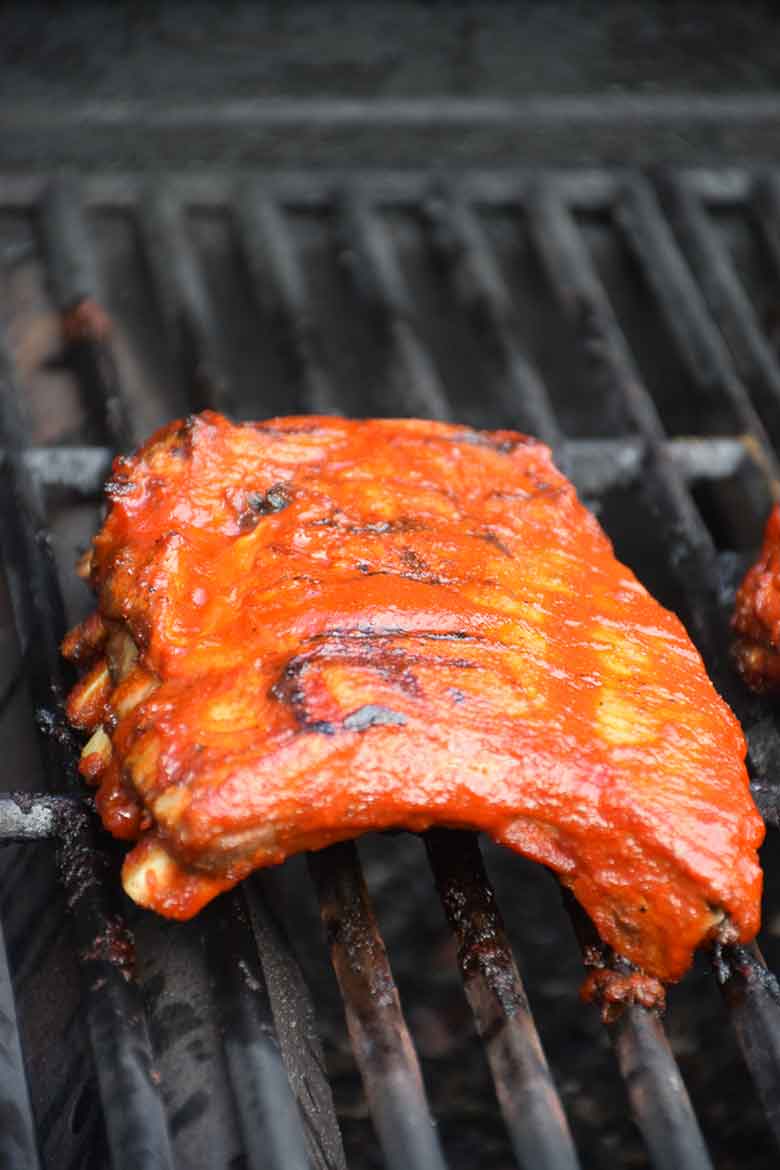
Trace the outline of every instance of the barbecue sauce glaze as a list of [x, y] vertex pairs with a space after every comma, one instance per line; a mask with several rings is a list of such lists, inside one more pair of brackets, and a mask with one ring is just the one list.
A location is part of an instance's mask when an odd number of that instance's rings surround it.
[[137, 843], [124, 862], [124, 887], [136, 901], [172, 918], [187, 918], [254, 869], [374, 829], [470, 826], [556, 871], [615, 950], [661, 980], [677, 979], [689, 966], [694, 948], [715, 933], [747, 941], [758, 931], [761, 877], [756, 853], [764, 829], [749, 792], [741, 728], [715, 691], [679, 620], [660, 606], [614, 556], [609, 541], [539, 442], [509, 431], [482, 432], [434, 422], [293, 417], [237, 426], [210, 411], [159, 430], [134, 456], [115, 460], [108, 515], [82, 568], [98, 595], [98, 612], [69, 635], [63, 651], [87, 671], [69, 699], [70, 719], [93, 734], [81, 760], [107, 830]]

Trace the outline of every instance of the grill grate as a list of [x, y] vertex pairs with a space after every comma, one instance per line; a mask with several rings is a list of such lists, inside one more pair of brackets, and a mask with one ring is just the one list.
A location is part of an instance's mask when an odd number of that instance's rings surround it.
[[[738, 477], [753, 514], [760, 517], [776, 482], [780, 365], [707, 209], [746, 204], [778, 270], [778, 179], [744, 172], [690, 172], [661, 177], [658, 192], [636, 174], [483, 172], [449, 181], [400, 172], [366, 175], [189, 176], [144, 184], [128, 176], [95, 176], [81, 182], [11, 176], [0, 191], [0, 212], [32, 214], [39, 225], [47, 269], [83, 401], [102, 438], [86, 446], [32, 446], [22, 419], [20, 385], [7, 344], [0, 352], [0, 419], [7, 498], [0, 535], [19, 634], [28, 659], [32, 702], [42, 721], [49, 794], [0, 797], [0, 840], [11, 843], [56, 837], [82, 974], [83, 995], [111, 1160], [115, 1168], [185, 1165], [176, 1137], [182, 1114], [163, 1093], [154, 1028], [130, 970], [130, 939], [106, 873], [113, 856], [75, 776], [76, 746], [63, 721], [64, 667], [57, 652], [65, 614], [48, 528], [47, 505], [56, 493], [92, 500], [107, 472], [111, 451], [136, 441], [136, 402], [126, 387], [108, 324], [94, 233], [95, 214], [128, 217], [145, 260], [155, 305], [194, 405], [260, 416], [264, 404], [243, 402], [229, 370], [235, 365], [186, 217], [196, 212], [229, 213], [234, 249], [258, 308], [278, 336], [297, 390], [286, 409], [332, 411], [345, 402], [331, 371], [332, 350], [310, 289], [314, 278], [289, 222], [302, 208], [326, 214], [356, 304], [365, 312], [380, 379], [363, 398], [363, 413], [410, 413], [442, 418], [457, 415], [391, 213], [412, 214], [454, 303], [480, 339], [495, 417], [542, 436], [589, 499], [604, 499], [616, 485], [641, 479], [687, 623], [720, 690], [740, 714], [748, 732], [756, 793], [767, 819], [777, 824], [776, 770], [780, 741], [765, 708], [736, 684], [725, 657], [721, 557], [693, 486]], [[235, 1117], [244, 1153], [232, 1166], [340, 1167], [344, 1159], [320, 1052], [312, 1037], [295, 1039], [274, 996], [274, 971], [295, 964], [257, 880], [204, 912], [202, 928], [230, 1086], [224, 1117]], [[579, 1162], [474, 836], [432, 831], [425, 841], [435, 880], [458, 947], [458, 961], [516, 1157], [523, 1167], [575, 1168]], [[353, 844], [313, 856], [311, 867], [372, 1120], [388, 1167], [442, 1168], [445, 1164], [414, 1049]], [[728, 413], [726, 433], [670, 437], [586, 239], [581, 217], [596, 214], [619, 234], [666, 325], [693, 391]], [[578, 340], [607, 417], [628, 422], [609, 437], [570, 436], [532, 357], [511, 274], [486, 225], [486, 208], [522, 217], [545, 287], [551, 290], [561, 328]], [[659, 1017], [637, 1005], [608, 1027], [632, 1108], [654, 1166], [692, 1170], [712, 1165]], [[780, 1139], [780, 990], [756, 948], [724, 948], [714, 956], [715, 974], [770, 1124]], [[10, 1024], [1, 1044], [0, 1110], [17, 1121], [0, 1135], [9, 1165], [38, 1165], [10, 981], [0, 946], [0, 1003]], [[214, 1148], [198, 1152], [205, 1165], [228, 1164], [232, 1145], [218, 1137]], [[152, 937], [171, 939], [176, 929], [157, 924]], [[296, 1010], [306, 1016], [311, 1006], [301, 991]]]

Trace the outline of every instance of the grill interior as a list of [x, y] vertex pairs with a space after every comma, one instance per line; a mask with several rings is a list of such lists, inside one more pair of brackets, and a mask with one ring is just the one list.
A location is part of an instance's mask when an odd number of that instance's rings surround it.
[[[651, 181], [634, 171], [523, 172], [481, 170], [433, 180], [429, 172], [182, 174], [153, 179], [111, 174], [75, 179], [9, 176], [0, 187], [2, 508], [0, 534], [5, 567], [2, 704], [7, 796], [0, 797], [4, 947], [0, 951], [1, 1154], [15, 1165], [71, 1167], [405, 1167], [664, 1167], [765, 1167], [776, 1155], [771, 1132], [780, 1135], [780, 992], [755, 947], [720, 951], [671, 992], [666, 1031], [655, 1015], [633, 1006], [603, 1032], [595, 1012], [575, 1001], [587, 926], [572, 931], [553, 880], [523, 860], [487, 846], [490, 880], [472, 835], [385, 836], [360, 842], [370, 898], [355, 845], [337, 848], [253, 878], [188, 924], [168, 924], [121, 902], [116, 871], [121, 852], [95, 824], [74, 771], [77, 749], [60, 707], [68, 680], [57, 649], [63, 630], [90, 606], [72, 567], [99, 521], [99, 496], [112, 456], [173, 416], [209, 405], [246, 419], [300, 411], [427, 416], [528, 430], [548, 441], [626, 560], [661, 601], [678, 611], [747, 731], [756, 796], [769, 823], [778, 824], [778, 732], [771, 706], [745, 693], [728, 664], [728, 611], [773, 497], [780, 430], [780, 178], [748, 169], [665, 172]], [[763, 946], [771, 966], [780, 963], [780, 861], [773, 832], [762, 854], [767, 876]]]

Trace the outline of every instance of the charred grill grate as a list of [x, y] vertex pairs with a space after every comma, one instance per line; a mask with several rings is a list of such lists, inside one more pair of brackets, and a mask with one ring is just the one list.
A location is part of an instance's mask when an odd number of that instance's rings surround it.
[[[115, 904], [110, 845], [98, 827], [75, 773], [76, 746], [62, 719], [66, 671], [57, 651], [66, 617], [46, 516], [53, 498], [96, 499], [114, 450], [137, 441], [138, 376], [132, 390], [103, 306], [119, 295], [104, 284], [95, 241], [96, 216], [129, 223], [155, 307], [191, 403], [256, 417], [281, 409], [459, 416], [465, 405], [449, 388], [453, 365], [430, 335], [431, 306], [422, 304], [392, 211], [413, 220], [452, 310], [478, 337], [483, 387], [465, 403], [471, 422], [515, 425], [547, 440], [589, 501], [603, 501], [619, 485], [640, 480], [674, 581], [675, 598], [718, 686], [740, 715], [748, 732], [757, 797], [768, 820], [776, 824], [780, 739], [764, 705], [741, 692], [725, 657], [724, 597], [739, 565], [717, 546], [723, 503], [712, 489], [733, 484], [754, 536], [778, 477], [775, 450], [780, 442], [780, 361], [712, 216], [737, 206], [748, 211], [780, 280], [780, 188], [777, 177], [740, 173], [678, 172], [652, 185], [636, 174], [465, 174], [450, 182], [412, 173], [350, 175], [191, 176], [150, 183], [119, 176], [54, 181], [14, 176], [0, 189], [0, 216], [26, 217], [35, 225], [68, 355], [95, 440], [83, 446], [32, 444], [20, 407], [23, 387], [8, 343], [0, 350], [0, 425], [6, 498], [0, 534], [16, 623], [29, 670], [31, 700], [42, 724], [48, 792], [0, 796], [0, 839], [8, 844], [55, 838], [81, 967], [82, 993], [110, 1158], [115, 1170], [195, 1164], [172, 1139], [182, 1118], [165, 1098], [145, 1003], [131, 972], [131, 938]], [[201, 920], [229, 1082], [227, 1114], [235, 1119], [243, 1152], [230, 1166], [340, 1167], [345, 1161], [318, 1049], [309, 1035], [277, 1041], [279, 1018], [307, 1020], [311, 1007], [258, 880], [221, 899]], [[424, 839], [435, 881], [457, 944], [458, 962], [517, 1161], [536, 1170], [571, 1170], [580, 1164], [476, 840], [471, 834], [434, 832]], [[368, 1104], [386, 1165], [396, 1170], [442, 1168], [445, 1159], [354, 845], [345, 843], [311, 858], [310, 865]], [[712, 1165], [660, 1018], [632, 1005], [608, 1026], [634, 1115], [655, 1167], [691, 1170]], [[233, 263], [242, 266], [260, 317], [277, 339], [291, 393], [284, 402], [248, 401], [187, 217], [199, 213], [229, 217]], [[780, 1139], [780, 990], [755, 947], [724, 948], [713, 956], [714, 973], [771, 1127]], [[587, 233], [593, 216], [620, 238], [632, 276], [646, 288], [653, 311], [665, 325], [690, 402], [702, 402], [703, 427], [666, 424], [678, 408], [660, 384], [648, 385], [637, 324], [623, 318]], [[367, 351], [378, 372], [373, 386], [336, 374], [315, 280], [291, 221], [299, 214], [322, 215], [366, 323]], [[546, 290], [564, 345], [578, 345], [591, 402], [561, 409], [554, 353], [534, 353], [512, 269], [491, 216], [493, 212], [524, 223], [533, 287]], [[0, 1045], [0, 1160], [10, 1166], [37, 1167], [38, 1153], [8, 964], [0, 944], [0, 1008], [7, 1023]], [[152, 932], [159, 945], [187, 947], [175, 928], [157, 924]], [[586, 953], [593, 961], [594, 943], [574, 913]], [[203, 1165], [222, 1164], [204, 1148]], [[279, 979], [291, 1003], [279, 1004]]]

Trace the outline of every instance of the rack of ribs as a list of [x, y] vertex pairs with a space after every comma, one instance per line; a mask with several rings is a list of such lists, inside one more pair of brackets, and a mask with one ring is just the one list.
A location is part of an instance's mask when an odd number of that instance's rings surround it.
[[749, 791], [742, 730], [715, 690], [679, 620], [655, 601], [623, 564], [542, 443], [510, 431], [487, 432], [427, 421], [291, 417], [240, 426], [207, 412], [161, 429], [134, 456], [117, 458], [107, 490], [109, 513], [80, 567], [97, 594], [97, 611], [67, 636], [62, 651], [85, 672], [69, 698], [69, 719], [90, 734], [80, 762], [108, 831], [135, 842], [122, 867], [124, 888], [135, 901], [169, 917], [186, 918], [255, 869], [368, 831], [468, 826], [550, 868], [578, 899], [607, 943], [652, 976], [671, 981], [687, 970], [695, 947], [710, 938], [749, 940], [759, 926], [761, 875], [756, 852], [764, 830]]

